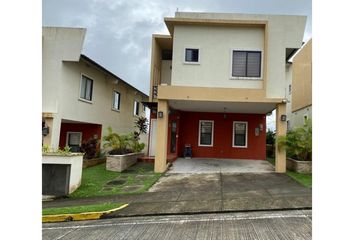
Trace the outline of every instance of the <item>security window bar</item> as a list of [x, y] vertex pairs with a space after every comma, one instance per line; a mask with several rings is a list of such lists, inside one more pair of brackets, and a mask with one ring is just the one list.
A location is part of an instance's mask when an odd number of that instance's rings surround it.
[[113, 109], [118, 110], [120, 109], [120, 93], [116, 91], [114, 91], [113, 98]]
[[201, 121], [200, 124], [200, 132], [199, 145], [211, 146], [212, 145], [213, 129], [213, 122], [209, 121]]
[[261, 52], [259, 51], [233, 51], [232, 66], [232, 76], [235, 77], [260, 77], [261, 75]]
[[235, 122], [234, 125], [234, 141], [233, 145], [236, 147], [246, 147], [247, 145], [247, 123]]
[[82, 76], [81, 82], [80, 97], [82, 99], [86, 99], [84, 100], [92, 101], [92, 96], [93, 84], [93, 80], [83, 75]]
[[199, 49], [196, 49], [186, 48], [185, 53], [185, 62], [198, 62], [199, 60]]

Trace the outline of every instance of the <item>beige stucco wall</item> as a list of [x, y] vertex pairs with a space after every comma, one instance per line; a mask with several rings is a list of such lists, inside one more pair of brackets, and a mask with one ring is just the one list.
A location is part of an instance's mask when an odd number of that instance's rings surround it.
[[[312, 118], [312, 64], [311, 60], [312, 58], [311, 54], [312, 44], [312, 39], [309, 42], [305, 44], [301, 50], [294, 56], [292, 64], [288, 64], [286, 68], [286, 87], [285, 91], [288, 102], [286, 112], [289, 123], [289, 129], [303, 126], [304, 122], [304, 117]], [[289, 86], [291, 83], [291, 93], [289, 93]]]
[[292, 83], [294, 91], [292, 97], [292, 111], [296, 111], [305, 107], [312, 106], [312, 40], [309, 40], [303, 47], [294, 57], [293, 62], [293, 66]]
[[[142, 101], [148, 101], [148, 97], [122, 81], [114, 80], [113, 76], [110, 75], [83, 60], [79, 60], [81, 52], [85, 30], [81, 29], [43, 28], [43, 52], [42, 107], [42, 111], [52, 113], [53, 118], [52, 125], [50, 129], [50, 141], [44, 141], [51, 143], [51, 147], [55, 149], [59, 144], [60, 126], [63, 119], [73, 121], [98, 124], [102, 124], [102, 137], [106, 134], [108, 125], [112, 127], [114, 131], [122, 134], [134, 131], [134, 121], [136, 117], [133, 114], [133, 104], [136, 99], [140, 104], [139, 111], [140, 115], [144, 115]], [[93, 90], [92, 103], [85, 102], [79, 99], [80, 82], [82, 73], [93, 80]], [[113, 94], [113, 90], [120, 92], [120, 112], [112, 110]], [[67, 50], [71, 50], [70, 54], [66, 55]], [[72, 47], [68, 47], [71, 43]]]
[[[64, 65], [62, 75], [62, 88], [60, 106], [61, 118], [66, 119], [91, 123], [102, 124], [105, 133], [107, 127], [111, 126], [113, 130], [119, 133], [127, 133], [133, 130], [135, 117], [133, 113], [133, 104], [135, 99], [140, 103], [139, 112], [142, 113], [143, 108], [141, 102], [147, 100], [143, 95], [120, 80], [118, 83], [111, 77], [82, 61], [78, 62], [64, 62], [63, 65]], [[87, 76], [93, 80], [93, 90], [92, 103], [85, 102], [79, 99], [79, 94], [81, 75]], [[120, 108], [119, 112], [112, 109], [113, 93], [114, 89], [120, 92]]]
[[[229, 54], [225, 56], [226, 50], [222, 50], [224, 44], [231, 48], [235, 45], [243, 44], [242, 46], [246, 48], [263, 48], [262, 44], [264, 37], [261, 29], [254, 29], [244, 28], [241, 34], [233, 35], [238, 27], [233, 27], [227, 28], [223, 27], [195, 26], [175, 26], [174, 37], [172, 80], [172, 85], [184, 85], [189, 86], [193, 85], [218, 87], [257, 88], [261, 87], [260, 81], [249, 81], [231, 80], [225, 77], [225, 74], [230, 75], [231, 59], [231, 49], [228, 50]], [[285, 54], [286, 48], [300, 48], [302, 42], [306, 20], [305, 16], [266, 15], [246, 14], [208, 13], [195, 13], [177, 12], [175, 16], [177, 18], [224, 19], [229, 20], [259, 20], [268, 22], [267, 26], [268, 32], [267, 36], [268, 53], [267, 70], [266, 97], [271, 98], [285, 98], [286, 76], [285, 75]], [[201, 46], [201, 62], [200, 66], [188, 65], [183, 65], [182, 61], [183, 51], [181, 51], [183, 45]], [[202, 71], [203, 67], [204, 65], [206, 71]], [[185, 73], [181, 73], [182, 68]]]
[[[172, 69], [172, 77], [171, 84], [177, 86], [213, 87], [236, 88], [251, 88], [262, 89], [262, 78], [256, 80], [242, 79], [231, 79], [231, 68], [232, 50], [255, 50], [264, 52], [264, 29], [260, 27], [258, 28], [201, 26], [176, 26], [174, 30], [173, 58]], [[185, 48], [199, 48], [199, 58], [200, 64], [189, 64], [184, 62]]]
[[172, 60], [162, 60], [161, 63], [161, 83], [164, 84], [170, 85], [171, 83], [171, 75], [172, 69], [171, 71], [172, 65]]

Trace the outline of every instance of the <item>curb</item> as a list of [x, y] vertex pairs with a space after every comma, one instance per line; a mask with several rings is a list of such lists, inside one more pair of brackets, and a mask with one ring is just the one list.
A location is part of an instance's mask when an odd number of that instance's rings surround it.
[[73, 221], [92, 220], [102, 219], [101, 218], [101, 217], [110, 213], [116, 211], [120, 210], [128, 206], [130, 204], [125, 204], [117, 208], [104, 211], [96, 212], [88, 212], [73, 214], [66, 214], [50, 215], [46, 215], [42, 216], [42, 223], [58, 222]]

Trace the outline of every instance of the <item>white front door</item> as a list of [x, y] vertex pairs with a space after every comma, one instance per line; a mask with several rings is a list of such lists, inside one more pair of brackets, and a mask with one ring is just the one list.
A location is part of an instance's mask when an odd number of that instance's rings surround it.
[[155, 119], [151, 119], [150, 135], [149, 150], [149, 156], [155, 156], [156, 142], [157, 126], [157, 120]]

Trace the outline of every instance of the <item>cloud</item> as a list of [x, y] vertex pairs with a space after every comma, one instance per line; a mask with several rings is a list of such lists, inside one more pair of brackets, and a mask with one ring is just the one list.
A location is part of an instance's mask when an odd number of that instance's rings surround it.
[[150, 70], [151, 38], [152, 33], [168, 33], [163, 21], [165, 16], [173, 16], [176, 10], [182, 11], [234, 12], [280, 14], [300, 14], [309, 16], [305, 38], [311, 36], [311, 1], [305, 0], [289, 1], [281, 0], [271, 0], [267, 1], [261, 0], [218, 0], [182, 0], [178, 1], [166, 0], [152, 0], [148, 1], [134, 0], [53, 0], [43, 0], [43, 25], [48, 26], [83, 27], [88, 28], [83, 52], [85, 54], [145, 93], [149, 93]]

